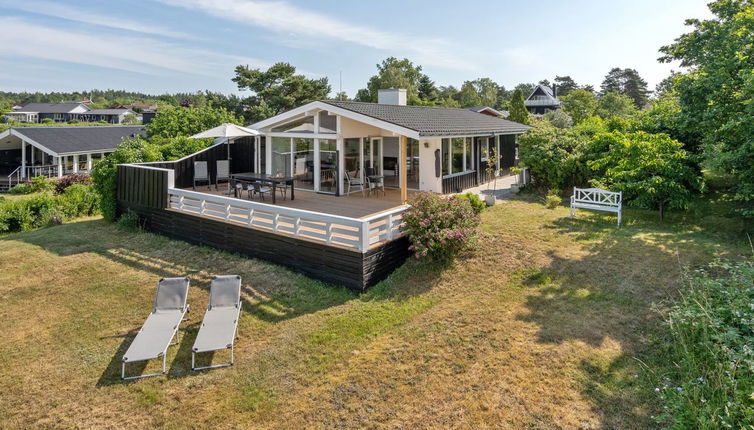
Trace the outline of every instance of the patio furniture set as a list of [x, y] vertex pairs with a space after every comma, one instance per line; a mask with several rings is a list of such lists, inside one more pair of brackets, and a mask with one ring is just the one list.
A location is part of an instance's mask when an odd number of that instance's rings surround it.
[[[181, 322], [185, 321], [189, 310], [187, 302], [189, 286], [189, 279], [184, 277], [161, 279], [158, 284], [156, 298], [151, 312], [122, 358], [121, 379], [129, 380], [165, 374], [167, 348], [179, 342], [172, 342], [178, 332]], [[192, 348], [192, 371], [229, 366], [234, 365], [234, 346], [241, 307], [241, 277], [237, 275], [213, 276], [211, 283], [209, 302], [204, 318]], [[126, 364], [151, 360], [162, 358], [162, 371], [143, 375], [126, 376]], [[196, 367], [196, 354], [218, 351], [230, 349], [230, 361], [226, 363]]]

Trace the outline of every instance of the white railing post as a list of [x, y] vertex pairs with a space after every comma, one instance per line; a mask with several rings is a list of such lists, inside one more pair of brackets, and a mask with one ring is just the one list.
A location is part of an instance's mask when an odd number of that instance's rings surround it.
[[388, 214], [387, 216], [386, 223], [386, 236], [387, 240], [391, 240], [393, 236], [393, 221], [392, 214]]
[[369, 239], [370, 221], [363, 221], [360, 230], [360, 236], [361, 236], [359, 245], [359, 249], [362, 253], [367, 251], [369, 247]]
[[332, 223], [327, 223], [326, 226], [326, 241], [328, 244], [332, 242], [332, 233], [333, 235], [332, 228]]

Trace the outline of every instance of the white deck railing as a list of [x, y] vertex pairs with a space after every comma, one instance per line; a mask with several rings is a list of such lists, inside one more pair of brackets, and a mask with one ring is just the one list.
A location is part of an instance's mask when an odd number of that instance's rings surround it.
[[366, 218], [352, 218], [232, 198], [173, 188], [168, 188], [169, 207], [174, 210], [226, 222], [264, 230], [277, 234], [292, 236], [365, 252], [373, 245], [389, 241], [401, 236], [402, 214], [408, 207], [404, 205]]

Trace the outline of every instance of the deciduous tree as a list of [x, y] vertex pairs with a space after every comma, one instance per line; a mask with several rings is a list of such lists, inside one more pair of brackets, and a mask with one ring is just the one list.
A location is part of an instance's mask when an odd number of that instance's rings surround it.
[[560, 98], [563, 104], [562, 109], [571, 116], [575, 124], [579, 124], [585, 119], [595, 114], [597, 109], [597, 99], [592, 92], [582, 89], [577, 89], [572, 91], [568, 94]]

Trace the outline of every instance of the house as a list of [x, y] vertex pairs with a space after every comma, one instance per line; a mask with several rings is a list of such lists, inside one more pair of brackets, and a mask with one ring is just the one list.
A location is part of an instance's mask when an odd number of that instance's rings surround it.
[[561, 107], [561, 102], [557, 97], [557, 89], [554, 85], [552, 89], [546, 85], [538, 84], [525, 101], [525, 105], [531, 114], [543, 114], [549, 111], [557, 109]]
[[86, 122], [96, 122], [103, 121], [112, 124], [122, 124], [127, 116], [133, 116], [136, 122], [141, 122], [141, 115], [138, 114], [130, 109], [122, 108], [115, 108], [111, 109], [92, 109], [84, 113], [74, 115], [74, 119]]
[[87, 112], [91, 110], [86, 104], [79, 102], [41, 103], [32, 102], [24, 105], [14, 107], [12, 112], [5, 112], [6, 119], [18, 121], [24, 123], [37, 123], [46, 118], [52, 119], [55, 122], [66, 122], [74, 118], [75, 115]]
[[126, 139], [145, 134], [144, 126], [104, 126], [98, 127], [90, 126], [84, 127], [66, 126], [64, 127], [22, 127], [12, 128], [0, 133], [0, 191], [4, 191], [15, 184], [35, 176], [61, 177], [69, 173], [88, 172], [94, 164], [115, 150], [116, 146]]
[[473, 107], [466, 108], [473, 111], [479, 113], [501, 118], [506, 118], [509, 116], [509, 112], [504, 110], [497, 110], [493, 108], [486, 106], [477, 106]]
[[[503, 173], [515, 164], [517, 136], [526, 131], [528, 126], [466, 109], [407, 106], [405, 90], [392, 89], [379, 91], [378, 104], [330, 100], [315, 101], [248, 126], [260, 132], [260, 136], [240, 138], [216, 145], [177, 161], [118, 166], [118, 206], [120, 211], [131, 210], [143, 218], [148, 229], [178, 239], [219, 248], [288, 266], [315, 278], [361, 290], [383, 279], [408, 256], [408, 243], [400, 230], [409, 192], [456, 193], [489, 180], [485, 167], [492, 150], [499, 155], [491, 162], [495, 169]], [[205, 162], [211, 179], [216, 177], [218, 160], [227, 160], [238, 184], [260, 182], [271, 188], [264, 201], [232, 186], [193, 189], [194, 162]]]
[[134, 111], [126, 108], [106, 109], [92, 109], [84, 102], [64, 102], [60, 103], [29, 103], [23, 106], [18, 106], [14, 107], [12, 112], [5, 113], [6, 119], [18, 121], [24, 123], [38, 123], [47, 118], [51, 119], [55, 122], [67, 122], [74, 120], [89, 122], [93, 122], [104, 121], [113, 124], [121, 124], [127, 115], [136, 115]]

